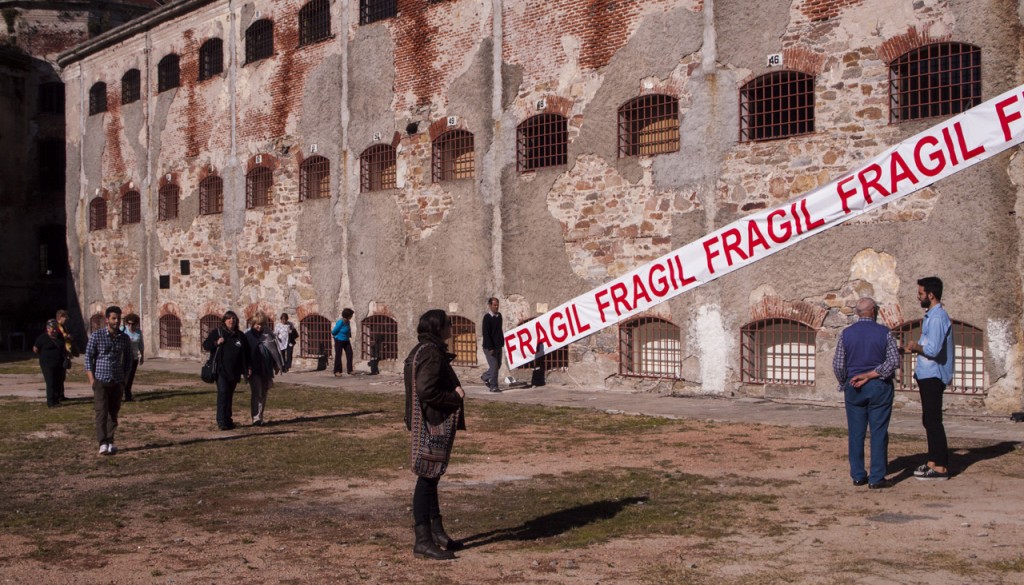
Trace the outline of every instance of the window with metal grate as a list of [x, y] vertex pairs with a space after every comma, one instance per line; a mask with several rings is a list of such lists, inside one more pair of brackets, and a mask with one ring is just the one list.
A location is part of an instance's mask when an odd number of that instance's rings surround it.
[[245, 36], [245, 63], [247, 64], [273, 56], [274, 49], [273, 30], [273, 23], [268, 19], [261, 19], [251, 24], [246, 31]]
[[328, 39], [331, 35], [330, 10], [329, 0], [311, 0], [299, 10], [299, 47], [304, 46]]
[[223, 180], [218, 176], [212, 175], [206, 177], [200, 182], [199, 189], [199, 194], [200, 214], [204, 215], [215, 214], [223, 213]]
[[221, 326], [221, 316], [210, 314], [206, 314], [200, 320], [200, 331], [199, 344], [202, 351], [202, 345], [210, 334], [214, 330]]
[[639, 96], [622, 105], [618, 111], [618, 149], [619, 157], [642, 155], [653, 155], [678, 151], [680, 147], [680, 129], [678, 100], [672, 96], [659, 94]]
[[365, 25], [381, 20], [393, 17], [397, 15], [397, 0], [360, 0], [360, 18], [359, 25]]
[[362, 320], [360, 327], [361, 349], [361, 359], [368, 360], [372, 357], [382, 361], [398, 360], [398, 324], [393, 318], [383, 315], [371, 315]]
[[452, 342], [451, 347], [456, 356], [452, 363], [453, 365], [471, 367], [478, 365], [478, 359], [476, 329], [475, 323], [471, 320], [461, 316], [451, 315], [452, 329]]
[[908, 52], [898, 58], [889, 65], [890, 122], [901, 122], [923, 118], [958, 114], [982, 102], [981, 48], [972, 45], [960, 43], [934, 43]]
[[211, 38], [204, 42], [199, 51], [199, 65], [198, 80], [201, 81], [209, 79], [223, 72], [223, 41], [219, 38]]
[[796, 321], [777, 318], [762, 320], [744, 325], [741, 329], [741, 381], [749, 383], [788, 385], [813, 385], [815, 380], [816, 332], [813, 328]]
[[539, 114], [524, 121], [517, 127], [517, 166], [519, 173], [545, 167], [564, 165], [567, 163], [567, 138], [568, 132], [567, 119], [563, 116], [556, 114]]
[[158, 93], [166, 91], [180, 86], [180, 79], [179, 56], [172, 53], [163, 57], [158, 64]]
[[[949, 393], [975, 395], [987, 395], [985, 386], [984, 343], [984, 333], [978, 328], [960, 321], [952, 320], [954, 352], [954, 368], [953, 381], [945, 390]], [[916, 364], [916, 354], [906, 353], [901, 355], [899, 368], [895, 376], [896, 390], [903, 391], [916, 391], [913, 377]], [[921, 319], [907, 322], [891, 331], [901, 348], [909, 341], [919, 341], [921, 337]]]
[[654, 317], [640, 317], [619, 325], [619, 374], [626, 376], [681, 379], [682, 353], [679, 327], [669, 321]]
[[762, 75], [744, 84], [740, 91], [740, 141], [744, 142], [779, 139], [814, 132], [814, 76], [795, 71], [779, 71]]
[[299, 196], [300, 200], [330, 198], [330, 161], [324, 157], [318, 156], [313, 156], [304, 160], [300, 166]]
[[452, 130], [442, 134], [433, 142], [432, 151], [432, 176], [433, 182], [437, 182], [473, 178], [475, 162], [473, 133], [463, 130]]
[[270, 201], [270, 190], [273, 183], [272, 171], [268, 168], [263, 166], [256, 166], [246, 174], [246, 208], [251, 209], [268, 205]]
[[95, 115], [107, 111], [107, 90], [105, 82], [97, 82], [91, 86], [89, 93], [89, 115]]
[[391, 145], [383, 144], [378, 144], [368, 147], [360, 156], [360, 178], [361, 192], [370, 192], [396, 188], [396, 151]]
[[158, 195], [158, 220], [163, 221], [175, 219], [178, 217], [178, 211], [180, 196], [180, 188], [175, 184], [169, 183], [160, 188]]
[[121, 104], [123, 105], [132, 103], [140, 100], [141, 94], [141, 74], [139, 69], [130, 69], [121, 77]]
[[318, 358], [322, 356], [331, 356], [333, 343], [330, 333], [332, 323], [326, 318], [317, 314], [311, 314], [300, 320], [299, 327], [299, 356], [305, 358]]
[[141, 195], [139, 191], [135, 190], [129, 190], [124, 195], [122, 199], [122, 216], [121, 221], [122, 225], [136, 224], [141, 222]]
[[159, 322], [160, 349], [181, 349], [182, 343], [181, 320], [175, 315], [168, 314], [160, 317]]
[[90, 317], [89, 326], [89, 332], [90, 334], [106, 326], [106, 322], [103, 314], [99, 313], [95, 313]]
[[89, 231], [105, 230], [107, 226], [107, 202], [101, 197], [96, 197], [90, 202], [89, 209]]

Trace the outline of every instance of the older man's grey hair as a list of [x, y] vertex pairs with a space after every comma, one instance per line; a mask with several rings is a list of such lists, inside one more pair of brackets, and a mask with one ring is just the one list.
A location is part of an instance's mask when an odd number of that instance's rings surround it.
[[857, 301], [856, 310], [858, 317], [874, 317], [877, 306], [875, 300], [869, 297], [862, 297]]

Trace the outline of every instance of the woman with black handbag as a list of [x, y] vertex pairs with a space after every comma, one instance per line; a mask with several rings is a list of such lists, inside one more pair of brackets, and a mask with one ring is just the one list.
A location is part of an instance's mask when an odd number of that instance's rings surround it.
[[230, 430], [235, 428], [232, 412], [232, 404], [234, 392], [242, 376], [248, 377], [251, 373], [249, 364], [250, 348], [244, 334], [239, 330], [238, 317], [233, 311], [226, 311], [222, 317], [221, 326], [211, 332], [203, 344], [203, 348], [210, 353], [216, 363], [217, 404], [216, 417], [217, 425], [220, 430]]
[[39, 355], [39, 362], [46, 386], [46, 396], [47, 406], [51, 408], [58, 406], [64, 393], [63, 385], [66, 368], [70, 368], [70, 357], [66, 350], [64, 340], [60, 333], [58, 324], [55, 319], [49, 319], [46, 324], [46, 331], [39, 336], [33, 346], [33, 352]]
[[449, 537], [443, 527], [438, 498], [438, 484], [447, 467], [456, 431], [465, 429], [464, 412], [464, 392], [451, 364], [456, 355], [448, 353], [446, 342], [452, 331], [451, 320], [443, 310], [429, 310], [421, 316], [417, 329], [418, 343], [411, 351], [404, 364], [406, 399], [405, 423], [411, 434], [411, 470], [418, 476], [413, 496], [413, 515], [415, 523], [415, 543], [413, 551], [416, 557], [440, 560], [455, 559], [454, 551], [463, 547], [462, 543]]

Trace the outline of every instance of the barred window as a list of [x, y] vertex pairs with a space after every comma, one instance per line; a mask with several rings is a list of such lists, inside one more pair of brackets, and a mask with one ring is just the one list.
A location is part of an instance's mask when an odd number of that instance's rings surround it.
[[322, 356], [330, 356], [332, 352], [331, 323], [327, 318], [317, 314], [311, 314], [300, 320], [299, 327], [299, 356], [305, 358], [318, 358]]
[[654, 317], [639, 317], [619, 326], [619, 374], [628, 376], [681, 379], [682, 353], [679, 327], [669, 321]]
[[796, 321], [785, 319], [767, 319], [744, 325], [741, 330], [741, 378], [742, 382], [787, 385], [814, 385], [815, 377], [816, 331], [812, 328]]
[[272, 172], [269, 168], [262, 166], [256, 166], [246, 174], [246, 208], [251, 209], [268, 205], [270, 200], [270, 191], [273, 181]]
[[268, 19], [261, 19], [251, 24], [246, 31], [245, 36], [245, 62], [246, 64], [271, 57], [274, 51], [273, 40], [273, 23]]
[[223, 181], [219, 176], [211, 175], [201, 181], [199, 187], [199, 192], [200, 214], [206, 215], [213, 214], [218, 214], [223, 212]]
[[37, 109], [40, 114], [58, 114], [63, 115], [65, 108], [65, 88], [63, 83], [59, 82], [48, 82], [40, 85], [38, 89], [38, 102]]
[[95, 313], [90, 317], [89, 326], [89, 332], [90, 334], [96, 331], [105, 327], [106, 323], [103, 313]]
[[89, 115], [99, 114], [107, 111], [107, 90], [105, 82], [97, 82], [90, 87], [89, 94]]
[[173, 53], [165, 56], [161, 59], [158, 65], [158, 93], [166, 91], [180, 86], [180, 79], [179, 56]]
[[814, 132], [814, 76], [795, 71], [779, 71], [762, 75], [746, 83], [740, 90], [740, 141], [744, 142], [779, 139]]
[[432, 177], [434, 182], [473, 178], [475, 162], [473, 133], [463, 130], [451, 130], [441, 135], [433, 142], [432, 153]]
[[202, 345], [209, 336], [211, 332], [221, 326], [221, 316], [212, 314], [206, 314], [200, 320], [200, 331], [199, 344], [202, 351]]
[[365, 318], [360, 324], [361, 342], [361, 359], [368, 360], [374, 357], [380, 361], [398, 360], [398, 325], [396, 320], [384, 315], [372, 315]]
[[89, 203], [89, 231], [105, 230], [107, 226], [107, 202], [101, 197], [96, 197]]
[[619, 157], [642, 155], [652, 155], [678, 151], [680, 147], [680, 128], [678, 99], [668, 95], [655, 94], [638, 97], [622, 105], [618, 111], [618, 135]]
[[182, 345], [181, 326], [181, 320], [175, 315], [169, 314], [160, 317], [159, 322], [160, 349], [181, 349]]
[[319, 156], [312, 156], [301, 163], [300, 170], [299, 193], [300, 200], [325, 198], [330, 198], [330, 164], [327, 158]]
[[219, 38], [211, 38], [203, 43], [199, 52], [199, 67], [198, 80], [201, 81], [209, 79], [223, 72], [223, 41]]
[[451, 315], [452, 329], [452, 349], [456, 356], [452, 364], [458, 366], [464, 366], [470, 367], [478, 365], [477, 352], [477, 342], [475, 325], [473, 321], [461, 316]]
[[178, 217], [178, 210], [180, 195], [180, 190], [178, 186], [170, 182], [159, 189], [158, 196], [158, 219], [161, 221], [175, 219]]
[[[962, 321], [952, 320], [952, 327], [954, 350], [954, 371], [952, 383], [947, 387], [946, 392], [959, 394], [982, 395], [987, 393], [985, 387], [984, 346], [984, 334], [980, 329]], [[911, 353], [901, 354], [900, 365], [896, 375], [896, 389], [902, 391], [916, 391], [913, 377], [916, 364], [916, 355]], [[905, 323], [891, 332], [902, 347], [909, 341], [919, 341], [921, 337], [921, 329], [922, 319]]]
[[130, 69], [121, 77], [121, 105], [132, 103], [140, 100], [141, 94], [141, 72], [137, 69]]
[[370, 192], [396, 188], [396, 151], [391, 145], [379, 144], [368, 147], [360, 156], [360, 177], [361, 187], [360, 192]]
[[135, 190], [129, 190], [124, 195], [122, 199], [122, 225], [141, 223], [141, 195], [139, 191]]
[[957, 43], [935, 43], [909, 51], [892, 62], [889, 67], [890, 122], [899, 122], [930, 117], [956, 114], [982, 103], [981, 48], [969, 44]]
[[327, 39], [331, 37], [330, 22], [330, 5], [328, 0], [311, 0], [299, 10], [299, 47]]
[[547, 167], [567, 164], [568, 125], [566, 117], [555, 114], [539, 114], [524, 121], [517, 127], [517, 169], [521, 172]]
[[397, 15], [397, 0], [360, 0], [360, 25], [366, 25], [381, 20], [393, 17]]

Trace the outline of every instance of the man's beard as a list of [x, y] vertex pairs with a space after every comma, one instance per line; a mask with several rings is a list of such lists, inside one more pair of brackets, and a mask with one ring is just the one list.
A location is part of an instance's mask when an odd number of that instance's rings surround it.
[[930, 308], [931, 303], [929, 299], [925, 299], [920, 301], [920, 304], [922, 308], [926, 309]]

